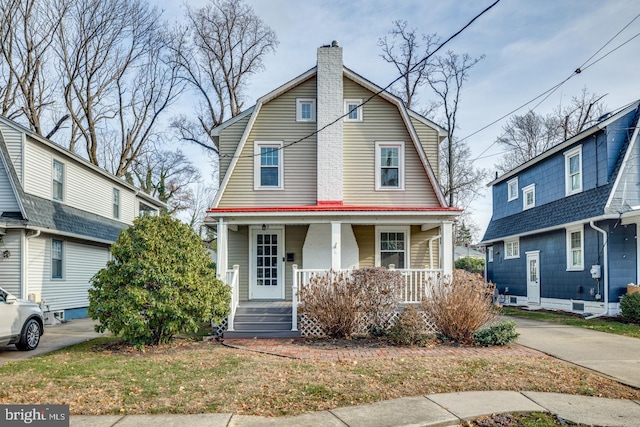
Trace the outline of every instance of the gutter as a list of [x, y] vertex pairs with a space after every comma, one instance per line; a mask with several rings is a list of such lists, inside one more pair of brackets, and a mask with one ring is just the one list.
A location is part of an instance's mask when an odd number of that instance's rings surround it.
[[602, 267], [603, 275], [604, 297], [604, 303], [605, 303], [603, 312], [586, 317], [586, 320], [588, 320], [599, 317], [604, 316], [609, 314], [608, 303], [608, 291], [609, 285], [608, 281], [609, 277], [608, 272], [608, 236], [606, 232], [602, 229], [596, 226], [593, 220], [588, 223], [594, 230], [601, 233], [603, 237], [603, 269]]

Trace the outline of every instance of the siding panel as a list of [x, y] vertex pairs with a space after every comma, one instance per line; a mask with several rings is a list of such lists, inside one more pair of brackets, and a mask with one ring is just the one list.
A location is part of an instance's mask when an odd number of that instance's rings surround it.
[[[440, 253], [439, 240], [433, 241], [430, 249], [428, 239], [437, 236], [439, 233], [440, 229], [436, 228], [426, 231], [421, 231], [421, 227], [414, 225], [411, 228], [410, 247], [411, 245], [410, 254], [411, 258], [410, 265], [411, 268], [419, 269], [426, 268], [439, 268], [440, 262]], [[432, 258], [433, 260], [433, 266], [429, 265]]]
[[239, 265], [239, 301], [248, 301], [248, 295], [249, 261], [248, 259], [249, 251], [248, 245], [249, 241], [248, 226], [239, 226], [237, 232], [230, 230], [228, 232], [228, 264], [227, 268], [231, 269], [233, 265]]
[[411, 118], [411, 121], [423, 147], [430, 165], [436, 177], [440, 177], [439, 170], [439, 139], [437, 130], [426, 125], [418, 120]]
[[352, 228], [358, 245], [360, 258], [359, 263], [359, 267], [375, 267], [375, 229], [373, 225], [353, 225]]
[[[3, 162], [0, 161], [0, 212], [19, 212], [20, 210], [16, 197], [12, 187], [6, 170], [4, 166]], [[20, 183], [15, 183], [18, 185]]]
[[13, 164], [19, 179], [22, 180], [23, 144], [23, 133], [5, 124], [0, 123], [0, 131], [7, 147], [10, 156], [10, 160]]
[[231, 125], [220, 132], [219, 143], [219, 150], [222, 155], [219, 161], [219, 179], [222, 180], [226, 173], [231, 162], [232, 156], [233, 156], [251, 116], [251, 115]]
[[9, 231], [1, 238], [1, 247], [0, 252], [9, 251], [11, 255], [6, 258], [0, 254], [0, 286], [17, 297], [26, 299], [26, 295], [21, 295], [21, 240], [22, 230], [19, 231]]
[[294, 253], [294, 262], [285, 262], [285, 299], [289, 301], [292, 300], [292, 286], [293, 282], [292, 271], [292, 265], [297, 264], [300, 268], [304, 268], [303, 251], [304, 242], [309, 226], [307, 225], [289, 225], [285, 227], [285, 253]]

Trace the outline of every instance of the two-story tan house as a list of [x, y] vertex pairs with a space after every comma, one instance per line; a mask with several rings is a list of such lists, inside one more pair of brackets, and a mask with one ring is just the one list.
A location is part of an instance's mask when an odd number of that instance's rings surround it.
[[105, 266], [110, 256], [109, 247], [117, 238], [121, 230], [131, 225], [135, 217], [141, 214], [156, 214], [164, 204], [152, 197], [63, 148], [10, 120], [0, 116], [0, 282], [3, 288], [19, 297], [42, 303], [50, 321], [86, 317], [90, 280], [96, 272]]
[[[313, 272], [371, 266], [389, 266], [407, 271], [408, 285], [429, 273], [451, 274], [453, 261], [452, 222], [461, 211], [447, 206], [437, 180], [439, 143], [445, 138], [445, 131], [425, 118], [405, 108], [401, 100], [343, 66], [342, 49], [335, 43], [318, 49], [317, 66], [260, 98], [254, 106], [215, 129], [214, 134], [219, 143], [221, 185], [213, 206], [208, 212], [208, 221], [217, 227], [217, 264], [222, 277], [235, 284], [234, 304], [241, 306], [253, 301], [295, 301], [296, 290]], [[407, 289], [406, 300], [421, 298], [415, 291]], [[238, 330], [231, 316], [229, 330]], [[231, 266], [237, 266], [234, 277]]]

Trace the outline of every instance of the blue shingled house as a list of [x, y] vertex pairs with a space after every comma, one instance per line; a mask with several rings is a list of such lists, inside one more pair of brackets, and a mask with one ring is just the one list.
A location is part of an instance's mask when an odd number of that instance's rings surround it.
[[601, 118], [591, 127], [492, 181], [493, 207], [492, 217], [482, 242], [486, 249], [487, 279], [495, 283], [506, 304], [561, 310], [594, 315], [612, 315], [619, 313], [619, 301], [626, 291], [626, 284], [640, 282], [640, 241], [637, 233], [640, 222], [640, 142], [638, 138], [638, 120], [640, 113], [640, 100]]

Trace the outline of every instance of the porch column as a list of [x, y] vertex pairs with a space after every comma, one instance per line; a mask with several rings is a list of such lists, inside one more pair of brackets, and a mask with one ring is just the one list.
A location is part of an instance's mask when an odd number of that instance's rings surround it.
[[228, 266], [228, 227], [223, 218], [219, 218], [217, 228], [217, 251], [216, 270], [218, 278], [226, 283]]
[[331, 259], [331, 268], [337, 271], [341, 269], [341, 222], [335, 222], [331, 221], [331, 248], [332, 252]]
[[452, 275], [453, 269], [453, 221], [443, 221], [441, 227], [442, 256], [442, 261], [443, 275], [448, 276]]

